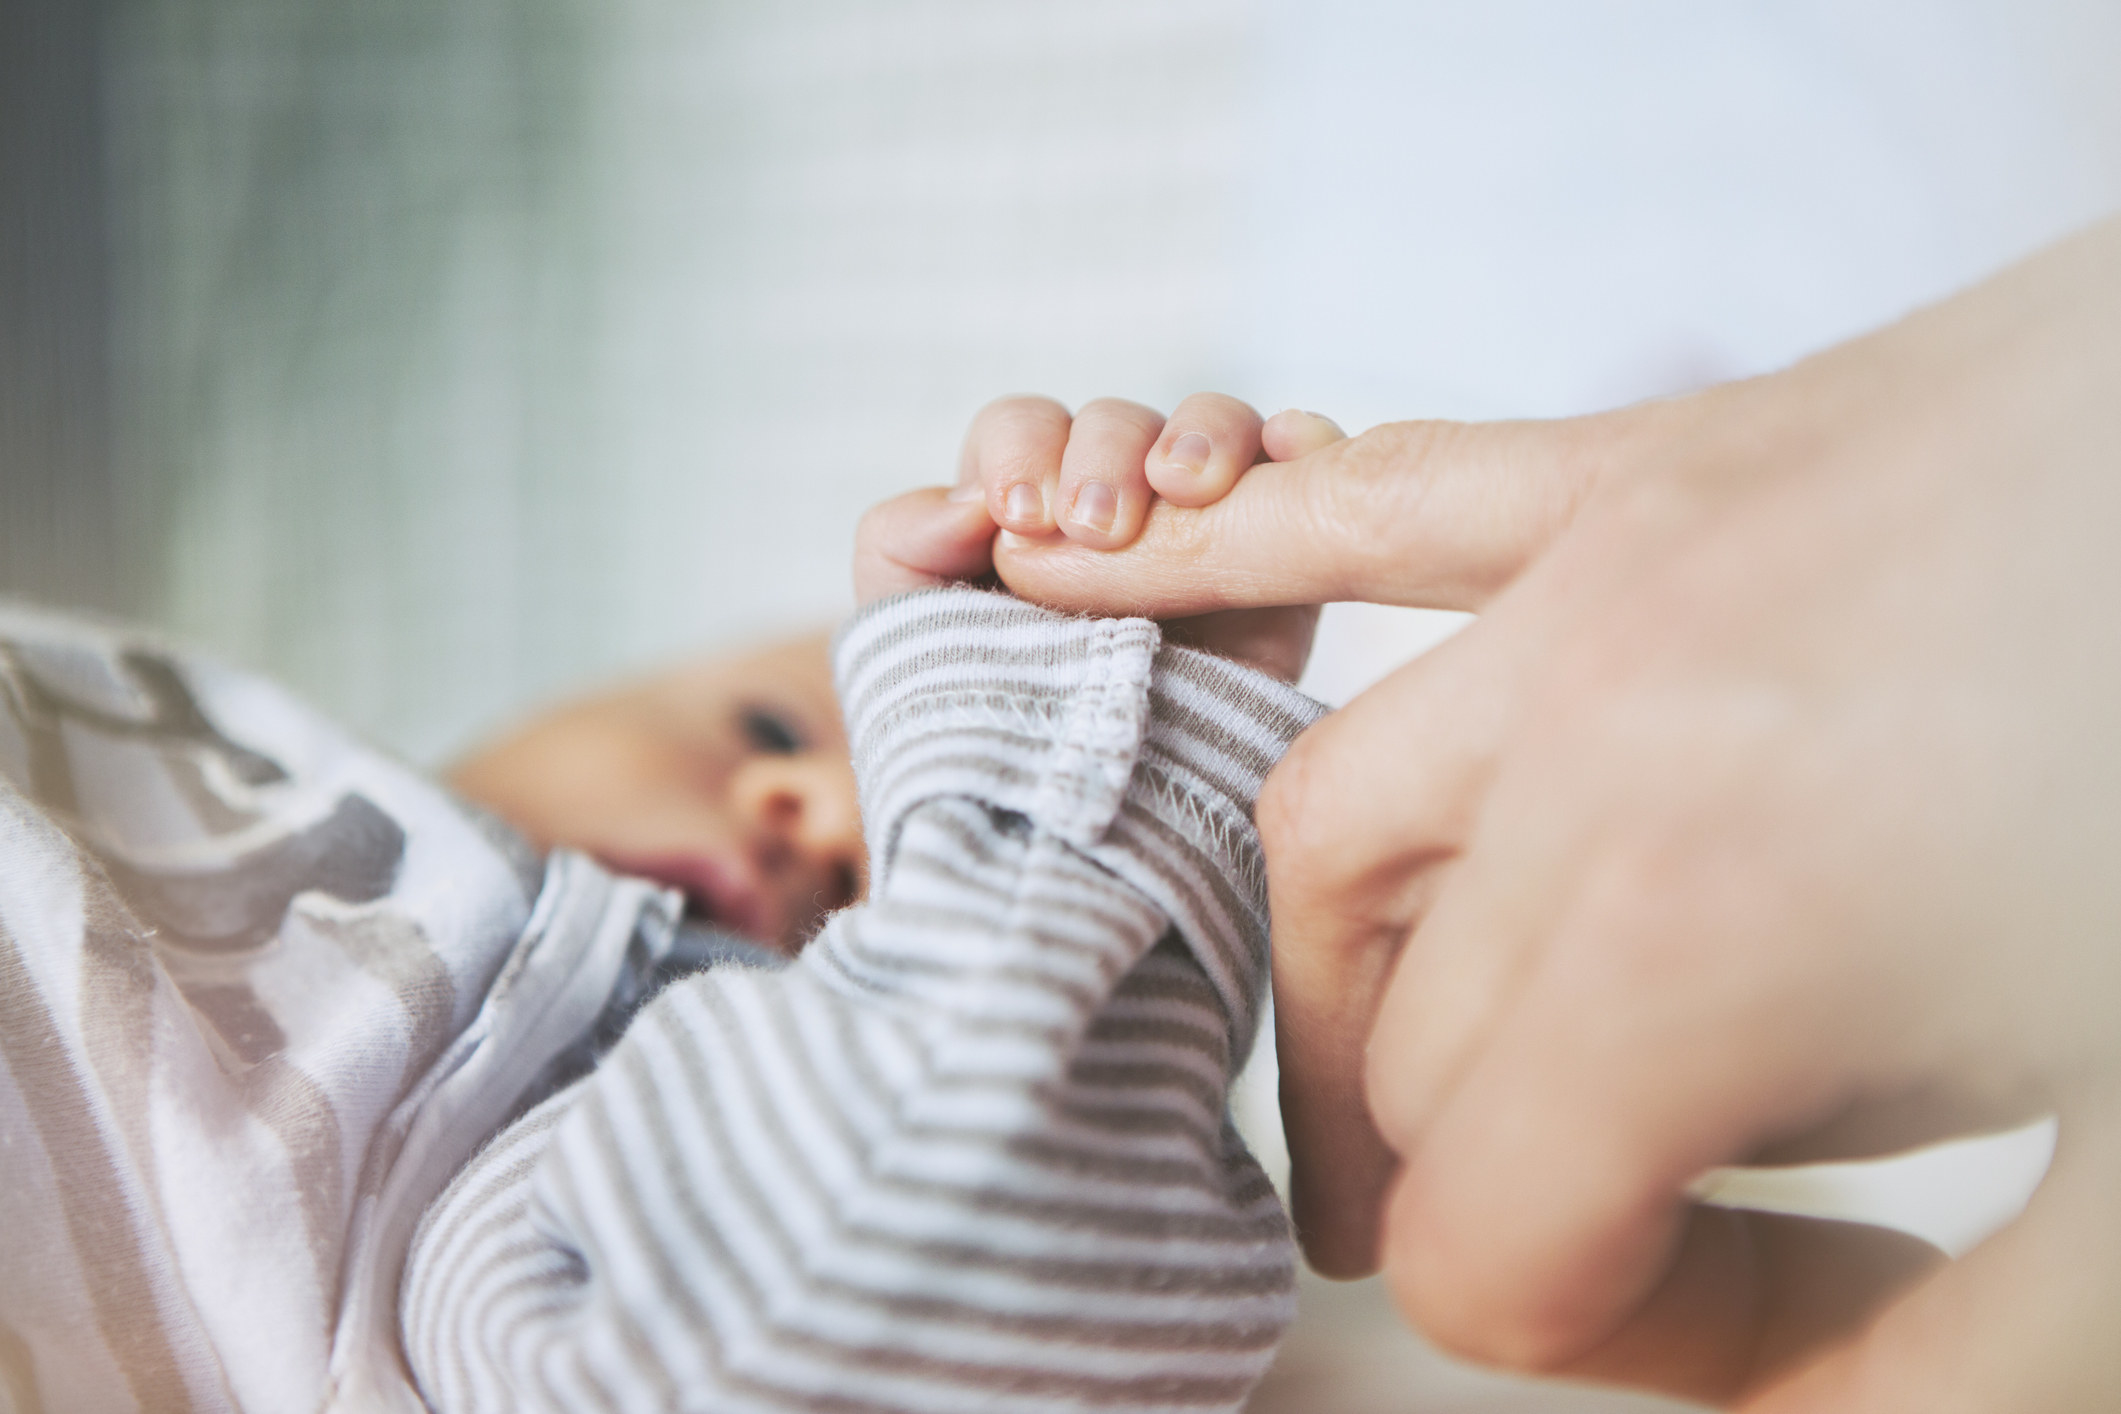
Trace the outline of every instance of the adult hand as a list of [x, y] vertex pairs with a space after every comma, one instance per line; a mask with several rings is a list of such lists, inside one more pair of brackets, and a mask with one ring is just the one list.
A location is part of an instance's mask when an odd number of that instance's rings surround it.
[[[1161, 615], [1349, 598], [1481, 610], [1475, 624], [1313, 729], [1282, 764], [1259, 805], [1275, 916], [1277, 1012], [1298, 1227], [1316, 1265], [1346, 1275], [1384, 1265], [1406, 1313], [1445, 1345], [1501, 1365], [1611, 1377], [1767, 1411], [2075, 1411], [2121, 1402], [2121, 784], [2121, 226], [2108, 224], [1908, 321], [1770, 377], [1591, 418], [1542, 424], [1387, 426], [1285, 465], [1256, 467], [1206, 506], [1155, 505], [1126, 549], [1004, 538], [995, 567], [1018, 593], [1064, 607]], [[2024, 1216], [1950, 1265], [1876, 1230], [1704, 1210], [1688, 1185], [1714, 1165], [1876, 1153], [2049, 1112], [2062, 1119], [2055, 1165]]]

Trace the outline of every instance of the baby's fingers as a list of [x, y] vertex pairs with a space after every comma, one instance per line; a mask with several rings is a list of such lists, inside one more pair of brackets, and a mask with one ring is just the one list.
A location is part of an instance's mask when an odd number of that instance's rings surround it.
[[1098, 399], [1084, 405], [1075, 416], [1060, 467], [1056, 506], [1058, 528], [1071, 542], [1095, 549], [1117, 549], [1131, 543], [1139, 534], [1152, 498], [1144, 464], [1164, 424], [1161, 415], [1145, 406], [1117, 399]]
[[878, 504], [865, 514], [857, 532], [853, 571], [857, 602], [863, 605], [896, 594], [956, 581], [977, 579], [991, 573], [995, 528], [976, 486], [954, 490], [927, 487]]
[[1262, 453], [1262, 422], [1258, 413], [1247, 404], [1222, 394], [1202, 393], [1186, 398], [1165, 424], [1146, 460], [1146, 482], [1165, 501], [1192, 509], [1220, 500]]
[[1047, 536], [1054, 530], [1053, 509], [1063, 452], [1068, 445], [1072, 419], [1067, 409], [1052, 399], [1028, 394], [995, 399], [976, 414], [963, 447], [959, 473], [960, 486], [981, 488], [993, 523], [1014, 532], [1033, 537]]

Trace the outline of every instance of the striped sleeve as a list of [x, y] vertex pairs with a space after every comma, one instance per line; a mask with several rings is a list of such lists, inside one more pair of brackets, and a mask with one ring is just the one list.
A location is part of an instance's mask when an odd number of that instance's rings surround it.
[[431, 1208], [413, 1245], [401, 1306], [407, 1360], [433, 1408], [996, 1411], [1236, 1409], [1264, 1370], [1293, 1311], [1293, 1252], [1279, 1200], [1227, 1120], [1226, 1088], [1255, 1031], [1266, 963], [1265, 890], [1250, 806], [1268, 768], [1321, 709], [1289, 688], [1211, 656], [1163, 645], [1153, 623], [1063, 618], [997, 595], [946, 589], [876, 605], [841, 635], [838, 665], [872, 858], [872, 890], [783, 970], [718, 967], [668, 987], [592, 1074], [501, 1135]]

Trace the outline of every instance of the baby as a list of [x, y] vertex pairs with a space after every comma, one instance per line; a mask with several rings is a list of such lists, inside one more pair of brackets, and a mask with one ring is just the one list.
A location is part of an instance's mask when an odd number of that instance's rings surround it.
[[[862, 889], [863, 854], [856, 793], [824, 635], [688, 667], [551, 711], [457, 764], [447, 779], [459, 793], [494, 810], [541, 847], [573, 845], [614, 869], [681, 889], [695, 917], [789, 953], [814, 934], [823, 915], [853, 901]], [[981, 412], [967, 437], [957, 490], [916, 492], [872, 511], [857, 547], [859, 586], [868, 598], [940, 583], [989, 579], [997, 523], [1020, 546], [1068, 538], [1100, 549], [1132, 541], [1159, 491], [1175, 505], [1198, 506], [1220, 497], [1255, 460], [1292, 460], [1341, 437], [1338, 427], [1312, 414], [1288, 412], [1266, 421], [1235, 399], [1206, 393], [1185, 400], [1168, 421], [1135, 404], [1099, 399], [1072, 417], [1056, 403], [1032, 396], [1001, 399]], [[1241, 612], [1165, 624], [1166, 636], [1234, 657], [1293, 682], [1307, 656], [1316, 609]], [[1047, 508], [1076, 505], [1093, 486], [1114, 508], [1099, 530]]]
[[[654, 877], [615, 875], [572, 848], [540, 856], [515, 832], [339, 733], [270, 687], [132, 635], [19, 609], [0, 613], [0, 1164], [10, 1219], [0, 1245], [0, 1393], [11, 1408], [763, 1408], [902, 1409], [1235, 1408], [1265, 1366], [1291, 1310], [1292, 1255], [1278, 1202], [1223, 1116], [1226, 1082], [1251, 1042], [1265, 969], [1264, 896], [1248, 807], [1267, 769], [1319, 709], [1269, 675], [1167, 643], [1146, 620], [1070, 620], [980, 589], [938, 587], [987, 573], [996, 533], [984, 499], [934, 492], [889, 502], [866, 523], [856, 573], [867, 607], [835, 645], [846, 748], [819, 691], [818, 646], [793, 645], [714, 674], [702, 669], [558, 714], [464, 764], [456, 778], [544, 843], [573, 842]], [[1192, 626], [1286, 669], [1309, 625], [1253, 618]], [[795, 951], [819, 914], [867, 891], [783, 966], [725, 933]], [[859, 781], [862, 845], [853, 846], [847, 781]]]

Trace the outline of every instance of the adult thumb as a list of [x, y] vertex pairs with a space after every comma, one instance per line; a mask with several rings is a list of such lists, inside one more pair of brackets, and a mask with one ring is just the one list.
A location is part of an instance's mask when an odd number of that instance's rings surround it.
[[1157, 502], [1136, 542], [1121, 550], [1094, 550], [1057, 538], [1037, 540], [1004, 533], [996, 544], [995, 569], [1008, 588], [1028, 599], [1071, 611], [1170, 618], [1220, 610], [1349, 601], [1477, 610], [1518, 575], [1557, 536], [1604, 471], [1644, 445], [1659, 404], [1596, 416], [1549, 422], [1488, 423], [1407, 422], [1382, 425], [1294, 460], [1253, 466], [1221, 501], [1195, 510]]

